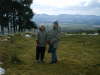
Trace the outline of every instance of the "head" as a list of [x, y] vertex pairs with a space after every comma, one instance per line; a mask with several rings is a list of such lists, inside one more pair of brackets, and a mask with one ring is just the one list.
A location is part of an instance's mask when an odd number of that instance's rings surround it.
[[59, 21], [54, 21], [53, 24], [53, 29], [57, 29], [59, 25], [58, 22]]
[[40, 31], [45, 31], [45, 26], [43, 25], [42, 24], [39, 28]]

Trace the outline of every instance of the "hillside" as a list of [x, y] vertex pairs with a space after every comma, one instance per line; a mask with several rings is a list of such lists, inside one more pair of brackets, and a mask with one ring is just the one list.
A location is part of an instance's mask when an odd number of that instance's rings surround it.
[[100, 16], [90, 15], [71, 15], [67, 14], [55, 15], [39, 14], [36, 14], [33, 19], [35, 21], [38, 23], [50, 23], [56, 20], [57, 20], [61, 23], [75, 24], [82, 24], [95, 25], [100, 25]]
[[[6, 69], [6, 75], [100, 75], [100, 41], [100, 35], [96, 36], [82, 35], [74, 36], [76, 35], [68, 36], [63, 35], [61, 38], [60, 44], [57, 52], [59, 57], [59, 61], [58, 63], [53, 65], [49, 64], [50, 60], [50, 54], [47, 53], [47, 50], [46, 53], [45, 63], [44, 64], [40, 64], [36, 63], [35, 58], [35, 38], [33, 35], [30, 39], [30, 37], [24, 37], [24, 34], [17, 34], [13, 36], [9, 36], [12, 37], [7, 41], [0, 41], [0, 57], [5, 58], [3, 61], [4, 61], [3, 67]], [[11, 61], [11, 57], [14, 57], [12, 56], [17, 56], [21, 61], [21, 63], [15, 63], [17, 64], [11, 63], [14, 61]], [[1, 38], [6, 38], [6, 36], [2, 37], [0, 37]]]

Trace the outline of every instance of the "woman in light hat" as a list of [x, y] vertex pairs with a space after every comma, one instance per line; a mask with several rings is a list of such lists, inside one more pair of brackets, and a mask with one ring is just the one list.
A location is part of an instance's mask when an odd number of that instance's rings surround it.
[[45, 50], [46, 46], [47, 34], [45, 28], [44, 24], [43, 26], [42, 24], [39, 28], [39, 30], [37, 34], [37, 38], [36, 43], [37, 41], [36, 52], [36, 58], [37, 62], [42, 63], [44, 62]]

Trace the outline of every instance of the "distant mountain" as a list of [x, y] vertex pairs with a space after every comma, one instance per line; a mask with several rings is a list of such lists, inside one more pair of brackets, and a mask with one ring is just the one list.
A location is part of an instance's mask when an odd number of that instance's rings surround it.
[[61, 23], [75, 24], [82, 24], [95, 25], [100, 25], [100, 16], [90, 15], [71, 15], [67, 14], [55, 15], [39, 14], [36, 14], [33, 19], [35, 22], [40, 23], [51, 23], [56, 20], [60, 22]]

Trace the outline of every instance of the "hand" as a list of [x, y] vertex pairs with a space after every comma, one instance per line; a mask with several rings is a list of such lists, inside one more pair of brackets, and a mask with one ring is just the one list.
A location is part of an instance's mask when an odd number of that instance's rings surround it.
[[39, 44], [39, 40], [36, 40], [37, 47]]
[[50, 44], [50, 40], [47, 40], [47, 43]]

